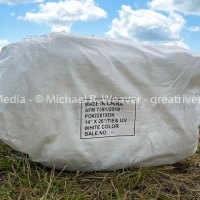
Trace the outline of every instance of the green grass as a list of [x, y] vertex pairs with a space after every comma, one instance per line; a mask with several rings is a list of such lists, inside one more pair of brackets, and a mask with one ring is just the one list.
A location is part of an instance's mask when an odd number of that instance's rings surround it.
[[34, 163], [28, 160], [27, 156], [16, 152], [1, 142], [0, 143], [0, 200], [18, 199], [37, 200], [78, 200], [93, 199], [106, 200], [111, 199], [130, 200], [134, 199], [143, 200], [151, 199], [168, 200], [178, 199], [183, 200], [196, 200], [200, 199], [200, 151], [183, 161], [174, 165], [170, 165], [161, 167], [157, 167], [128, 170], [123, 170], [115, 172], [95, 172], [91, 173], [75, 172], [76, 173], [59, 171], [48, 169], [39, 164]]

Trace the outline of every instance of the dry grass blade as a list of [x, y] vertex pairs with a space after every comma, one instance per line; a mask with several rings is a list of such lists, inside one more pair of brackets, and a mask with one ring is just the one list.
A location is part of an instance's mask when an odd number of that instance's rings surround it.
[[146, 200], [150, 199], [163, 200], [196, 200], [200, 199], [200, 150], [194, 155], [177, 164], [168, 166], [147, 168], [128, 170], [124, 170], [113, 172], [96, 172], [90, 173], [76, 172], [76, 173], [61, 171], [56, 171], [55, 168], [51, 170], [44, 168], [42, 165], [34, 163], [28, 160], [26, 156], [14, 151], [4, 144], [0, 142], [0, 200], [39, 200], [96, 200], [106, 200], [110, 199], [115, 200]]

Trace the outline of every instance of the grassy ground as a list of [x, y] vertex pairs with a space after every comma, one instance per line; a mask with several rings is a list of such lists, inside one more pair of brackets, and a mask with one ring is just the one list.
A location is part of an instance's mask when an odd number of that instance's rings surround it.
[[65, 200], [69, 199], [71, 200], [100, 199], [98, 200], [119, 199], [127, 200], [131, 199], [146, 200], [150, 199], [171, 200], [175, 199], [186, 200], [196, 200], [200, 199], [200, 150], [194, 155], [183, 161], [174, 165], [159, 167], [130, 170], [126, 170], [114, 172], [105, 172], [85, 173], [79, 172], [73, 173], [56, 171], [47, 169], [40, 165], [29, 161], [26, 156], [14, 151], [7, 146], [0, 142], [0, 200], [18, 199], [39, 200], [51, 199], [56, 200], [60, 199]]

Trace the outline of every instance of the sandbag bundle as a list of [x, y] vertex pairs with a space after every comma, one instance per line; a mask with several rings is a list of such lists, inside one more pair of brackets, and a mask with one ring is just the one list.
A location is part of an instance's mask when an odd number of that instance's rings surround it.
[[176, 47], [172, 47], [119, 40], [72, 36], [62, 33], [32, 38], [4, 47], [0, 53], [0, 139], [18, 151], [28, 154], [33, 161], [42, 163], [46, 166], [59, 169], [88, 171], [107, 170], [115, 170], [125, 168], [145, 166], [154, 166], [175, 163], [194, 153], [197, 149], [198, 137], [198, 127], [200, 123], [200, 57], [194, 55], [187, 50]]

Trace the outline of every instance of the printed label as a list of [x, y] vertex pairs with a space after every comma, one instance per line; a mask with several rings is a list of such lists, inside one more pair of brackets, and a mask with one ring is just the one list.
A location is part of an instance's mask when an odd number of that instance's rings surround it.
[[136, 102], [132, 99], [133, 100], [127, 99], [120, 99], [116, 100], [101, 98], [97, 98], [96, 101], [84, 100], [81, 104], [80, 130], [80, 138], [83, 139], [102, 138], [106, 137], [129, 136], [134, 136], [135, 134], [136, 111]]

